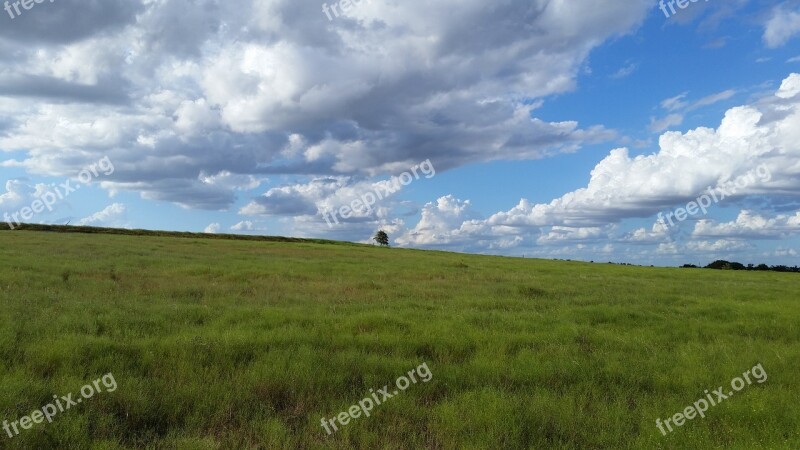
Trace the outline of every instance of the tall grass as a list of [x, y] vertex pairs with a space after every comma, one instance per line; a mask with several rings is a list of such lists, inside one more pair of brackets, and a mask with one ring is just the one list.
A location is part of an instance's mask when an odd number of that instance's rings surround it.
[[[14, 420], [110, 371], [119, 389], [104, 393], [12, 439], [0, 434], [1, 448], [176, 448], [185, 449], [272, 448], [441, 448], [798, 448], [800, 444], [800, 376], [800, 309], [798, 302], [800, 279], [796, 274], [695, 271], [516, 259], [306, 242], [281, 242], [17, 231], [0, 233], [0, 420]], [[760, 362], [770, 377], [766, 383], [752, 386], [665, 437], [657, 430], [654, 419], [671, 417], [702, 396], [704, 390], [722, 386]], [[333, 416], [426, 361], [434, 379], [414, 386], [328, 437], [319, 419]]]

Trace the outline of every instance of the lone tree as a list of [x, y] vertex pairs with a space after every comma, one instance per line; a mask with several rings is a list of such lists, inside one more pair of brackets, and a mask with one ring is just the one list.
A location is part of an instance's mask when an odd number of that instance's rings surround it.
[[382, 230], [381, 230], [376, 233], [376, 234], [373, 239], [377, 243], [382, 246], [389, 246], [389, 237], [387, 233]]

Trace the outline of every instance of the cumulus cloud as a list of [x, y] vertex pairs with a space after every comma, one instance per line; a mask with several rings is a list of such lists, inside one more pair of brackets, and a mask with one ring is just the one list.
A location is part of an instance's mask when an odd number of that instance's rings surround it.
[[307, 183], [301, 183], [279, 187], [271, 188], [264, 195], [254, 199], [240, 210], [240, 214], [253, 216], [262, 215], [309, 216], [323, 212], [324, 201], [347, 187], [349, 179], [345, 177], [339, 178], [315, 179]]
[[800, 100], [796, 92], [800, 75], [794, 74], [786, 79], [770, 103], [731, 108], [717, 129], [699, 128], [686, 133], [668, 132], [659, 139], [660, 151], [655, 154], [630, 158], [627, 148], [616, 149], [593, 169], [588, 186], [565, 195], [547, 204], [534, 205], [524, 200], [512, 210], [492, 216], [488, 223], [521, 226], [600, 226], [626, 218], [647, 217], [661, 209], [690, 201], [709, 186], [717, 187], [746, 174], [761, 164], [768, 168], [772, 175], [771, 182], [749, 186], [737, 193], [738, 197], [758, 193], [800, 193], [798, 157], [800, 153], [798, 124], [800, 120]]
[[253, 231], [255, 230], [255, 226], [253, 222], [251, 221], [241, 221], [234, 225], [229, 228], [233, 231]]
[[12, 179], [5, 182], [5, 193], [0, 194], [0, 211], [9, 211], [20, 208], [24, 205], [29, 205], [35, 199], [38, 188], [31, 185], [20, 179]]
[[257, 222], [246, 220], [245, 221], [241, 221], [231, 226], [230, 230], [238, 234], [260, 234], [268, 230], [264, 226]]
[[638, 228], [624, 235], [620, 240], [623, 242], [634, 244], [669, 244], [668, 240], [672, 239], [672, 235], [671, 231], [664, 223], [657, 221], [650, 230], [643, 228]]
[[779, 257], [796, 257], [800, 256], [800, 251], [796, 250], [797, 249], [785, 248], [778, 248], [780, 249], [776, 249], [773, 255]]
[[[562, 240], [585, 240], [589, 242], [604, 235], [606, 227], [626, 219], [647, 218], [678, 205], [684, 206], [709, 188], [716, 188], [751, 173], [759, 166], [768, 170], [771, 176], [747, 185], [720, 202], [724, 205], [757, 194], [775, 195], [792, 198], [800, 196], [800, 109], [800, 75], [792, 74], [784, 80], [774, 96], [728, 110], [718, 128], [699, 128], [685, 132], [666, 132], [659, 140], [660, 151], [654, 154], [631, 157], [627, 148], [615, 149], [593, 169], [588, 186], [566, 194], [548, 203], [535, 204], [524, 198], [510, 210], [497, 213], [484, 220], [466, 219], [459, 216], [460, 207], [469, 204], [446, 197], [426, 207], [422, 222], [401, 241], [408, 244], [421, 245], [445, 242], [488, 248], [491, 242], [508, 242], [509, 236], [520, 236], [519, 245], [525, 244], [529, 235], [540, 234], [539, 244]], [[659, 251], [669, 252], [677, 248], [670, 242], [673, 232], [657, 224], [650, 231], [638, 229], [619, 237], [619, 241], [629, 243], [660, 243]], [[690, 250], [699, 250], [703, 247], [722, 249], [716, 242], [712, 245], [694, 243]], [[699, 230], [708, 230], [708, 224], [704, 222]], [[698, 231], [697, 237], [707, 235]]]
[[609, 236], [608, 231], [601, 227], [573, 227], [553, 226], [549, 231], [538, 238], [537, 243], [541, 245], [562, 245], [571, 242], [594, 241], [607, 240]]
[[221, 224], [215, 222], [210, 224], [204, 229], [204, 233], [211, 234], [215, 234], [219, 233], [222, 228]]
[[769, 47], [773, 48], [782, 46], [797, 35], [800, 31], [800, 10], [790, 8], [787, 4], [781, 4], [773, 9], [771, 16], [766, 22], [763, 37], [765, 44]]
[[267, 175], [297, 175], [318, 177], [373, 176], [395, 172], [397, 167], [430, 158], [441, 171], [485, 161], [543, 158], [615, 137], [613, 130], [569, 120], [545, 121], [535, 117], [535, 109], [546, 96], [570, 91], [590, 51], [611, 37], [631, 31], [641, 23], [652, 5], [645, 0], [622, 3], [611, 0], [514, 0], [497, 5], [475, 0], [431, 3], [417, 0], [398, 3], [374, 2], [345, 17], [329, 22], [315, 1], [246, 0], [233, 7], [219, 0], [165, 0], [95, 1], [60, 0], [26, 13], [0, 32], [4, 45], [14, 46], [14, 57], [4, 59], [4, 73], [0, 85], [0, 114], [12, 117], [0, 139], [0, 151], [22, 151], [27, 156], [18, 163], [38, 175], [65, 176], [104, 156], [110, 156], [118, 170], [101, 185], [108, 190], [138, 192], [146, 199], [172, 202], [188, 208], [219, 210], [234, 205], [237, 189], [246, 189]]
[[715, 255], [738, 252], [755, 248], [752, 244], [742, 241], [721, 239], [716, 241], [691, 241], [686, 244], [686, 248], [690, 251], [706, 255], [708, 254]]
[[[570, 245], [571, 251], [605, 254], [610, 244], [658, 244], [661, 252], [676, 250], [673, 232], [648, 226], [620, 233], [615, 225], [624, 219], [643, 218], [691, 199], [707, 187], [724, 183], [763, 162], [773, 171], [773, 180], [728, 199], [735, 202], [750, 194], [779, 194], [792, 199], [798, 194], [798, 99], [800, 76], [789, 76], [775, 96], [729, 110], [719, 127], [662, 134], [657, 154], [633, 157], [627, 148], [615, 149], [593, 169], [588, 185], [545, 204], [523, 199], [513, 208], [483, 218], [468, 200], [437, 192], [438, 199], [423, 206], [391, 197], [329, 229], [320, 213], [341, 208], [387, 180], [373, 182], [430, 158], [440, 172], [489, 161], [541, 159], [616, 138], [616, 132], [593, 123], [579, 123], [570, 117], [537, 118], [537, 111], [550, 97], [575, 90], [577, 74], [587, 69], [588, 54], [609, 39], [635, 30], [654, 9], [650, 0], [509, 0], [498, 4], [469, 0], [370, 2], [331, 22], [314, 1], [244, 0], [233, 6], [218, 0], [61, 0], [20, 16], [0, 31], [0, 118], [0, 151], [14, 155], [1, 166], [23, 169], [35, 176], [72, 177], [85, 166], [108, 155], [117, 170], [98, 184], [111, 192], [133, 191], [146, 200], [170, 202], [186, 208], [228, 210], [246, 192], [263, 187], [261, 195], [246, 200], [238, 212], [248, 218], [230, 227], [233, 232], [255, 232], [261, 219], [269, 216], [290, 225], [294, 234], [369, 239], [379, 227], [387, 230], [398, 244], [493, 250], [545, 248], [539, 254], [560, 254], [553, 244]], [[691, 111], [731, 99], [737, 92], [729, 89], [697, 100], [684, 93], [663, 101], [649, 128], [656, 134], [680, 126]], [[769, 46], [786, 45], [797, 33], [796, 12], [784, 5], [765, 20], [764, 42]], [[40, 188], [14, 179], [0, 195], [0, 209], [28, 203]], [[711, 4], [703, 15], [709, 24], [741, 9], [747, 0]], [[83, 220], [101, 223], [125, 212], [113, 205]], [[613, 76], [626, 77], [639, 67], [629, 59]], [[707, 8], [699, 5], [673, 22], [688, 20]], [[714, 243], [732, 236], [696, 236]], [[217, 233], [224, 227], [214, 222], [206, 230]], [[405, 224], [418, 214], [420, 222]]]
[[476, 212], [472, 211], [470, 201], [463, 201], [449, 195], [440, 198], [434, 203], [428, 203], [422, 208], [420, 220], [414, 228], [406, 231], [397, 241], [400, 245], [432, 246], [443, 247], [455, 245], [464, 245], [472, 241], [481, 230], [474, 227], [479, 222], [470, 219], [477, 218]]
[[743, 210], [733, 222], [719, 223], [709, 220], [701, 220], [694, 226], [693, 237], [710, 238], [775, 239], [783, 238], [793, 235], [800, 234], [800, 211], [792, 215], [779, 214], [773, 217], [767, 217], [748, 210]]
[[258, 188], [261, 184], [262, 181], [253, 176], [249, 175], [234, 174], [228, 171], [222, 171], [214, 175], [209, 175], [202, 171], [201, 172], [198, 178], [202, 183], [212, 186], [222, 187], [223, 188], [233, 190], [250, 190]]
[[108, 206], [102, 210], [80, 220], [75, 224], [81, 226], [106, 227], [124, 227], [124, 221], [126, 210], [125, 204], [115, 203]]
[[668, 243], [662, 243], [657, 246], [656, 251], [657, 254], [668, 255], [675, 255], [679, 254], [679, 247], [677, 243], [672, 242]]
[[[42, 198], [43, 195], [55, 187], [53, 184], [33, 183], [25, 179], [11, 179], [6, 181], [5, 186], [6, 192], [0, 194], [0, 213], [9, 215], [13, 221], [20, 221], [21, 215], [17, 215], [15, 219], [14, 214], [21, 213], [22, 208], [35, 208], [34, 202]], [[52, 203], [48, 209], [38, 213], [33, 212], [36, 216], [48, 214], [52, 210], [58, 209], [59, 205], [57, 202], [54, 206]]]
[[354, 177], [342, 177], [319, 179], [314, 179], [306, 183], [298, 183], [269, 189], [265, 194], [252, 200], [238, 212], [243, 215], [255, 216], [259, 215], [270, 216], [292, 216], [296, 219], [307, 221], [316, 216], [323, 218], [329, 226], [343, 222], [375, 222], [387, 218], [388, 212], [400, 203], [393, 198], [406, 187], [412, 183], [431, 178], [436, 175], [436, 170], [429, 160], [412, 167], [399, 175], [384, 180], [372, 181], [361, 180]]
[[0, 38], [33, 43], [48, 44], [72, 43], [107, 32], [115, 32], [135, 23], [137, 14], [144, 9], [142, 2], [125, 0], [61, 0], [37, 4], [35, 10], [20, 9], [21, 14], [12, 20], [4, 20], [4, 25], [0, 30]]

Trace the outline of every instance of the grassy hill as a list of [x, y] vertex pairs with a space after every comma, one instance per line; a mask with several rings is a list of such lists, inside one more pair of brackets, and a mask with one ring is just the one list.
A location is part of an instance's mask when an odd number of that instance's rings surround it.
[[[257, 448], [532, 448], [800, 448], [800, 275], [765, 272], [727, 272], [635, 267], [475, 256], [304, 241], [210, 239], [200, 236], [123, 235], [0, 230], [0, 420], [12, 422], [110, 373], [117, 389], [100, 386], [96, 395], [13, 437], [0, 430], [0, 448], [171, 448], [190, 449]], [[731, 381], [760, 363], [769, 379], [754, 383], [665, 436], [656, 426], [721, 386], [730, 391]], [[321, 424], [386, 386], [399, 393], [329, 435]], [[398, 391], [394, 381], [425, 363], [431, 376]]]

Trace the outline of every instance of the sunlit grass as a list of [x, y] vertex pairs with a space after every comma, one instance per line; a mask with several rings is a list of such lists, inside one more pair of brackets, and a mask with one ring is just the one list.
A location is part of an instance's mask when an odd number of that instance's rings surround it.
[[[503, 258], [342, 245], [4, 231], [0, 233], [0, 420], [14, 420], [111, 371], [120, 386], [14, 438], [0, 436], [4, 448], [529, 448], [797, 448], [800, 443], [800, 381], [798, 365], [800, 358], [800, 276], [790, 274], [647, 268]], [[704, 390], [722, 386], [760, 362], [770, 377], [663, 438], [654, 421], [672, 416], [702, 396]], [[328, 437], [319, 421], [333, 416], [425, 361], [434, 375], [430, 383], [418, 384]]]

